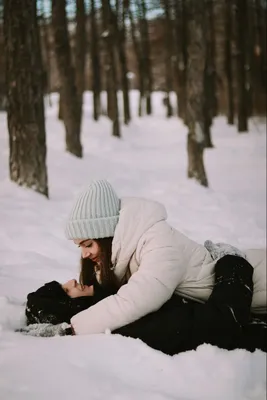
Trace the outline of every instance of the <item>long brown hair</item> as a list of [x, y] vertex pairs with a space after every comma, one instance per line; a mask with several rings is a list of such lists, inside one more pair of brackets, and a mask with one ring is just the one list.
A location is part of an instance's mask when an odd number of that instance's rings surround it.
[[100, 262], [97, 264], [88, 258], [81, 258], [80, 264], [81, 264], [79, 280], [81, 284], [86, 285], [91, 285], [97, 272], [99, 272], [101, 285], [102, 285], [111, 289], [115, 292], [119, 289], [119, 283], [115, 275], [113, 270], [113, 266], [111, 261], [112, 249], [112, 237], [107, 237], [109, 238], [94, 239], [100, 248]]

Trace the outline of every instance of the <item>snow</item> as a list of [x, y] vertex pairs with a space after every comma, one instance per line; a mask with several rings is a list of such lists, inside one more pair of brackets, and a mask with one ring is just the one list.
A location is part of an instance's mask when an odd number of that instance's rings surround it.
[[104, 37], [108, 37], [109, 35], [109, 31], [107, 30], [103, 32], [101, 36]]
[[227, 351], [207, 345], [200, 346], [197, 350], [170, 357], [151, 349], [140, 341], [109, 334], [73, 337], [34, 338], [13, 331], [24, 323], [24, 308], [26, 295], [44, 283], [55, 279], [62, 282], [77, 276], [79, 265], [79, 250], [64, 237], [64, 223], [75, 195], [91, 179], [106, 178], [113, 184], [120, 196], [131, 195], [151, 198], [164, 203], [168, 211], [170, 223], [185, 234], [202, 243], [207, 239], [227, 242], [240, 248], [266, 247], [266, 126], [264, 120], [250, 120], [250, 134], [238, 134], [235, 127], [228, 127], [223, 116], [215, 120], [212, 132], [215, 149], [205, 150], [205, 162], [210, 186], [207, 190], [186, 177], [186, 128], [178, 118], [166, 119], [162, 101], [164, 93], [156, 93], [153, 98], [154, 117], [137, 118], [138, 92], [131, 92], [131, 100], [134, 119], [128, 127], [122, 126], [122, 139], [112, 138], [110, 122], [103, 116], [98, 124], [92, 121], [92, 108], [91, 93], [85, 94], [82, 140], [84, 148], [84, 158], [80, 160], [65, 152], [63, 124], [57, 120], [57, 94], [52, 95], [52, 108], [46, 107], [49, 186], [50, 200], [30, 190], [20, 187], [8, 180], [8, 138], [5, 113], [0, 113], [0, 346], [0, 400], [48, 400], [64, 399], [155, 400], [262, 400], [266, 398], [266, 355], [259, 350], [252, 354], [243, 350]]

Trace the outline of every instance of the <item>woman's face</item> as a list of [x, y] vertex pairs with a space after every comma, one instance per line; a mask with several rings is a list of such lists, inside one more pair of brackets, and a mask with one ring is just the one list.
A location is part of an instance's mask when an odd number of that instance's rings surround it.
[[81, 248], [81, 249], [82, 258], [90, 258], [93, 262], [97, 262], [96, 263], [100, 261], [100, 248], [97, 242], [93, 240], [89, 239], [85, 240], [81, 240], [77, 239], [78, 240], [74, 240], [74, 242], [77, 246]]
[[84, 285], [79, 284], [75, 279], [72, 279], [62, 285], [62, 287], [69, 297], [74, 298], [82, 297], [87, 296], [93, 296], [94, 292], [93, 284], [92, 286]]

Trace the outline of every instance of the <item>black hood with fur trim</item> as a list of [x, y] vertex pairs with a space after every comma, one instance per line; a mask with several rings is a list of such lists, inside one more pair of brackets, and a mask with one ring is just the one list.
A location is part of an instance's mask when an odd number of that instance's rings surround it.
[[109, 290], [101, 287], [95, 279], [94, 284], [94, 296], [90, 296], [74, 298], [69, 297], [62, 287], [60, 283], [56, 281], [54, 281], [47, 283], [36, 291], [29, 294], [28, 293], [25, 313], [27, 318], [27, 324], [45, 323], [58, 324], [64, 322], [70, 323], [71, 318], [78, 313], [88, 308], [104, 298], [112, 294]]

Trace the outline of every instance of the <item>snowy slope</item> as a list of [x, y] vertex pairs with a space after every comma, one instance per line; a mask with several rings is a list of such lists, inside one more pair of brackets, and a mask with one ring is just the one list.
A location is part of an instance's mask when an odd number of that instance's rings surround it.
[[[236, 128], [227, 126], [224, 117], [216, 118], [213, 129], [214, 149], [205, 151], [205, 162], [211, 188], [206, 189], [186, 179], [186, 127], [176, 117], [166, 121], [161, 92], [154, 95], [155, 115], [151, 117], [135, 118], [129, 127], [122, 127], [123, 140], [110, 137], [110, 122], [104, 117], [98, 124], [92, 121], [91, 93], [85, 93], [85, 101], [82, 138], [84, 149], [84, 158], [79, 160], [64, 151], [64, 128], [57, 118], [57, 95], [52, 95], [53, 107], [46, 110], [50, 200], [10, 182], [8, 176], [8, 138], [5, 113], [0, 113], [0, 341], [0, 400], [80, 399], [139, 400], [145, 399], [166, 400], [220, 399], [239, 400], [247, 399], [262, 400], [266, 398], [266, 355], [259, 351], [253, 354], [243, 351], [228, 352], [206, 345], [199, 347], [196, 351], [169, 357], [151, 349], [138, 340], [109, 335], [94, 335], [86, 337], [72, 337], [43, 339], [24, 336], [13, 331], [24, 322], [24, 304], [27, 293], [34, 290], [45, 282], [55, 279], [62, 282], [77, 276], [79, 252], [75, 246], [64, 238], [64, 222], [75, 195], [84, 184], [95, 178], [107, 178], [116, 188], [120, 196], [131, 195], [152, 198], [164, 203], [167, 208], [170, 222], [177, 228], [199, 242], [209, 239], [229, 242], [240, 247], [266, 247], [266, 126], [263, 121], [250, 121], [250, 134], [237, 134]], [[136, 111], [137, 93], [132, 92], [132, 106]]]

